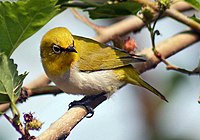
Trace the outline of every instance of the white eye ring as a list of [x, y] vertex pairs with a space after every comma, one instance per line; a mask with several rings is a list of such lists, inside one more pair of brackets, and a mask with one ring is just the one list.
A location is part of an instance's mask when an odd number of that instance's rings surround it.
[[60, 47], [59, 46], [54, 44], [52, 48], [52, 50], [55, 52], [53, 53], [60, 54], [62, 52]]

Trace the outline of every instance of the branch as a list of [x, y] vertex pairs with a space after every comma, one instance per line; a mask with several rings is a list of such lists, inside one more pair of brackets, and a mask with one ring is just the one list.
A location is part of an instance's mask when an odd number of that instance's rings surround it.
[[[165, 13], [165, 14], [178, 21], [187, 25], [193, 29], [200, 33], [200, 24], [193, 20], [189, 18], [183, 14], [179, 12], [173, 8], [171, 6], [171, 8], [166, 10]], [[158, 12], [159, 12], [159, 9], [156, 3], [148, 0], [135, 0], [138, 2], [142, 4], [150, 6], [152, 9]]]
[[[69, 135], [71, 130], [87, 115], [87, 111], [85, 108], [81, 107], [73, 107], [59, 119], [52, 124], [48, 129], [39, 136], [38, 135], [37, 140], [47, 140], [45, 139], [51, 140], [55, 140], [65, 136], [64, 138], [65, 138]], [[158, 49], [161, 54], [167, 58], [184, 49], [194, 43], [198, 41], [199, 41], [200, 37], [196, 32], [192, 32], [190, 33], [182, 33], [174, 36], [165, 41], [164, 41], [157, 46]], [[147, 62], [136, 65], [136, 69], [141, 73], [142, 73], [150, 69], [155, 68], [155, 67], [160, 61], [154, 54], [151, 49], [152, 48], [146, 49], [140, 53], [146, 55], [149, 60]], [[102, 100], [98, 99], [92, 102], [91, 104], [96, 104], [95, 108], [97, 106], [106, 99], [104, 97]], [[183, 41], [182, 42], [181, 44], [178, 40], [179, 40]]]
[[30, 89], [41, 87], [48, 85], [51, 81], [49, 79], [46, 75], [47, 74], [44, 74], [40, 76], [36, 79], [32, 81], [32, 82], [25, 86], [26, 87], [28, 87]]
[[84, 108], [80, 107], [74, 107], [69, 110], [61, 117], [55, 122], [45, 131], [38, 137], [37, 138], [36, 140], [56, 140], [60, 139], [64, 137], [66, 138], [69, 134], [71, 130], [74, 127], [82, 120], [87, 113]]
[[97, 32], [97, 34], [101, 34], [101, 31], [105, 28], [103, 26], [99, 26], [90, 21], [87, 17], [80, 15], [78, 11], [74, 8], [71, 8], [71, 11], [75, 17], [87, 25], [91, 27], [91, 28]]
[[[157, 45], [156, 44], [156, 48], [161, 54], [164, 58], [167, 58], [173, 55], [186, 48], [190, 45], [194, 44], [195, 42], [199, 41], [200, 37], [198, 33], [193, 31], [189, 31], [191, 32], [184, 32], [176, 35], [170, 38], [169, 38], [162, 42]], [[137, 70], [141, 73], [146, 72], [144, 71], [149, 70], [156, 67], [161, 61], [161, 60], [157, 58], [154, 54], [154, 53], [151, 48], [149, 48], [141, 51], [140, 54], [144, 54], [148, 59], [145, 63], [141, 64], [137, 64]]]
[[191, 28], [195, 30], [200, 33], [200, 24], [193, 20], [189, 18], [183, 14], [176, 10], [172, 8], [168, 9], [167, 9], [165, 13], [167, 13], [165, 14], [172, 18], [178, 20], [176, 21], [180, 21], [180, 22], [185, 24], [189, 26]]
[[[120, 35], [124, 35], [130, 32], [131, 31], [135, 32], [139, 30], [143, 27], [145, 26], [145, 25], [141, 19], [139, 17], [135, 16], [131, 16], [131, 17], [125, 19], [112, 25], [113, 26], [104, 27], [106, 28], [101, 28], [100, 34], [93, 38], [96, 40], [100, 42], [107, 42], [113, 39], [113, 37]], [[191, 9], [191, 6], [184, 2], [180, 2], [173, 4], [171, 7], [179, 11], [185, 11]]]
[[[38, 88], [46, 86], [51, 82], [48, 77], [44, 74], [38, 77], [38, 78], [34, 80], [23, 88], [26, 89], [27, 94], [26, 96], [28, 97], [33, 95], [33, 96], [37, 94], [42, 94], [37, 90], [41, 90], [36, 88]], [[6, 103], [4, 104], [0, 104], [0, 112], [4, 112], [10, 107], [10, 103]]]
[[[44, 132], [38, 137], [37, 136], [37, 140], [57, 140], [66, 139], [70, 133], [73, 128], [87, 115], [87, 110], [83, 107], [77, 107], [75, 106], [69, 110], [61, 117], [55, 122]], [[104, 96], [98, 96], [96, 99], [90, 102], [90, 106], [93, 108], [95, 108], [100, 104], [108, 98]]]

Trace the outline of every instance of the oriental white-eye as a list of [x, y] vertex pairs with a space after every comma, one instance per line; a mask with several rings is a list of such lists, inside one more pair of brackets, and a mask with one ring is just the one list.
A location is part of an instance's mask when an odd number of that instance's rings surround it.
[[132, 64], [135, 62], [139, 62], [144, 60], [134, 55], [132, 55], [122, 50], [100, 43], [91, 39], [73, 35], [69, 31], [69, 30], [63, 27], [58, 27], [53, 29], [52, 29], [45, 34], [42, 39], [40, 48], [41, 54], [42, 63], [45, 71], [47, 75], [56, 85], [59, 88], [65, 92], [71, 94], [80, 94], [89, 96], [92, 95], [97, 95], [102, 93], [106, 93], [110, 96], [120, 88], [127, 84], [137, 85], [145, 88], [149, 90], [164, 100], [167, 101], [165, 97], [158, 91], [142, 79], [139, 74], [135, 69]]

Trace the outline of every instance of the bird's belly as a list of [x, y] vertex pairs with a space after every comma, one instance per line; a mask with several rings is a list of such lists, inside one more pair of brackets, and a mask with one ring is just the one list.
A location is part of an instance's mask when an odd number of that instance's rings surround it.
[[117, 79], [117, 78], [112, 71], [113, 70], [106, 70], [102, 71], [99, 71], [87, 73], [85, 72], [70, 72], [66, 73], [66, 75], [61, 78], [56, 79], [52, 79], [57, 86], [62, 90], [67, 93], [75, 94], [92, 95], [101, 94], [99, 93], [105, 92], [109, 94], [111, 94], [115, 92], [118, 89], [125, 84], [125, 83]]

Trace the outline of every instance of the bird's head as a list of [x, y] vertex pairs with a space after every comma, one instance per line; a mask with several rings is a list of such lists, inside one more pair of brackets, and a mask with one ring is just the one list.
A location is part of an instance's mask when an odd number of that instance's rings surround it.
[[59, 27], [52, 29], [46, 33], [43, 37], [41, 42], [40, 49], [41, 57], [43, 66], [48, 76], [49, 75], [60, 75], [64, 74], [67, 70], [69, 70], [71, 66], [75, 63], [78, 58], [78, 53], [76, 49], [74, 39], [72, 35], [69, 31], [69, 30], [63, 27]]

